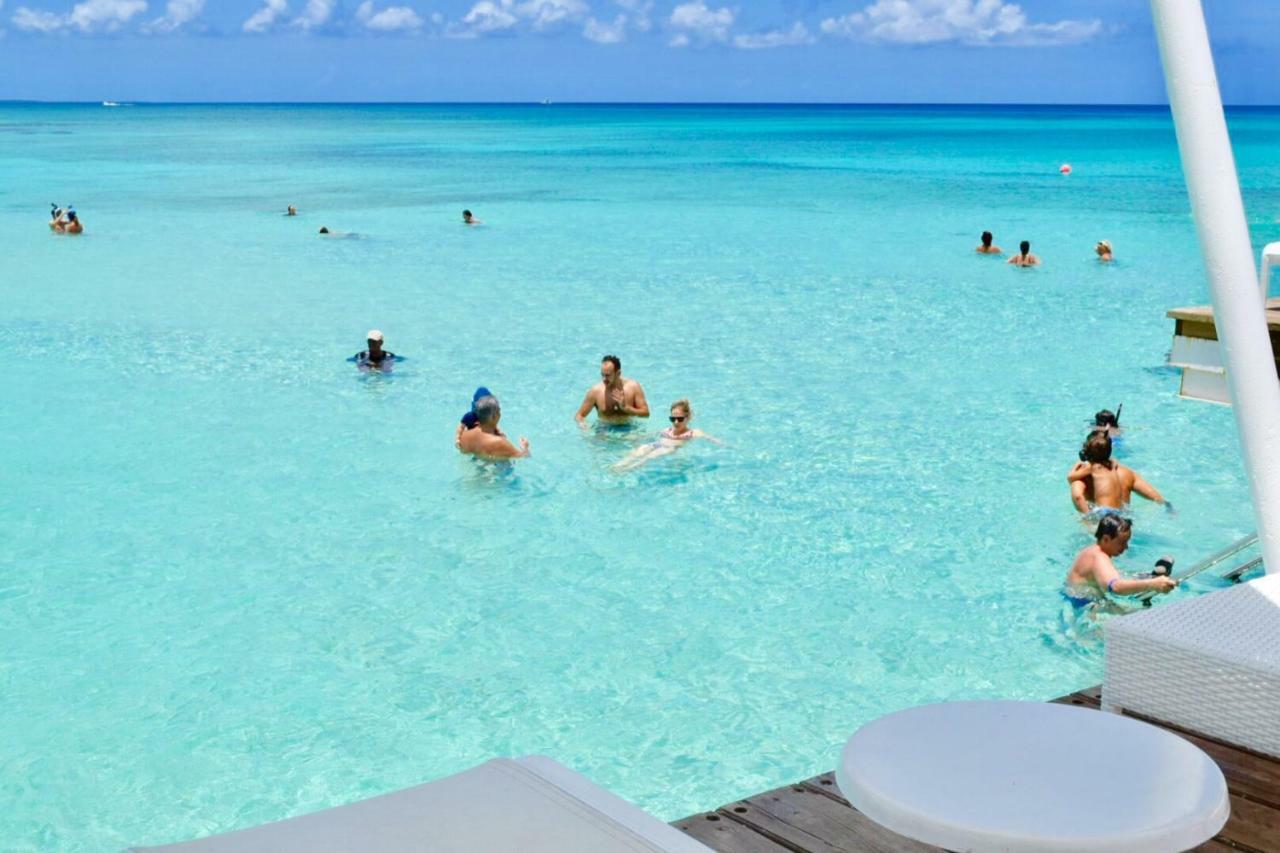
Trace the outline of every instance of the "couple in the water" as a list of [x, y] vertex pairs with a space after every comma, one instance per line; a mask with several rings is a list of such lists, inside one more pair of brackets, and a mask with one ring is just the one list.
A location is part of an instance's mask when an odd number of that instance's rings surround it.
[[[638, 381], [624, 378], [621, 373], [621, 363], [617, 356], [605, 355], [601, 363], [601, 381], [588, 390], [574, 418], [584, 428], [588, 416], [594, 409], [598, 422], [619, 425], [628, 423], [632, 417], [649, 417], [650, 411], [643, 389]], [[670, 426], [660, 432], [654, 441], [641, 445], [612, 467], [617, 471], [631, 470], [655, 459], [669, 455], [694, 439], [704, 439], [721, 444], [718, 439], [691, 427], [690, 422], [693, 416], [691, 405], [687, 399], [680, 399], [670, 406], [669, 415]]]

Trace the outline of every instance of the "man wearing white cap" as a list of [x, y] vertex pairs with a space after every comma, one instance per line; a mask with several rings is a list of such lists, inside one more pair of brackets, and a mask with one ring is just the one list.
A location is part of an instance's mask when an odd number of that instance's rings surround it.
[[374, 329], [367, 332], [367, 350], [357, 353], [352, 359], [360, 370], [365, 371], [372, 370], [389, 371], [397, 358], [394, 353], [383, 349], [383, 334], [380, 330]]

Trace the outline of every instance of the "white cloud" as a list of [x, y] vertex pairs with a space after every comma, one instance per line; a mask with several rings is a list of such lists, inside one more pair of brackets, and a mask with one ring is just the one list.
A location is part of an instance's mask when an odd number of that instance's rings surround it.
[[202, 12], [205, 4], [205, 0], [169, 0], [164, 15], [151, 21], [143, 28], [147, 31], [163, 33], [172, 32], [180, 29], [198, 18]]
[[56, 32], [66, 27], [65, 16], [18, 6], [12, 18], [13, 25], [21, 30], [32, 32]]
[[688, 46], [694, 38], [703, 43], [728, 41], [730, 29], [735, 21], [735, 13], [728, 7], [712, 10], [701, 0], [694, 1], [675, 6], [668, 22], [670, 27], [678, 31], [669, 42], [670, 46], [677, 47]]
[[248, 18], [242, 25], [243, 31], [253, 33], [261, 33], [270, 30], [275, 24], [287, 11], [287, 0], [266, 0], [265, 5]]
[[734, 37], [733, 43], [736, 47], [744, 49], [765, 49], [814, 43], [815, 39], [802, 22], [797, 22], [788, 30], [779, 29], [762, 33], [741, 34]]
[[293, 26], [306, 31], [310, 31], [324, 26], [330, 20], [337, 0], [308, 0], [304, 9], [292, 22]]
[[449, 35], [462, 38], [470, 38], [488, 33], [511, 29], [519, 21], [510, 9], [511, 2], [504, 2], [500, 5], [490, 0], [479, 0], [458, 23], [450, 28]]
[[366, 29], [382, 32], [407, 31], [416, 30], [423, 26], [424, 21], [413, 9], [403, 6], [391, 6], [374, 13], [372, 0], [366, 0], [357, 8], [356, 18]]
[[472, 38], [482, 35], [526, 26], [535, 31], [551, 31], [567, 24], [585, 21], [592, 10], [584, 0], [508, 0], [479, 0], [462, 19], [449, 27], [446, 34], [458, 38]]
[[584, 27], [583, 36], [589, 40], [601, 44], [616, 44], [625, 40], [627, 18], [626, 14], [618, 14], [612, 23], [602, 22], [593, 17], [588, 19]]
[[20, 7], [16, 10], [12, 20], [15, 26], [23, 30], [49, 33], [67, 30], [74, 28], [84, 33], [99, 32], [113, 32], [147, 9], [146, 0], [85, 0], [74, 6], [70, 12], [63, 15]]
[[877, 0], [860, 11], [823, 20], [820, 26], [823, 33], [831, 36], [903, 44], [926, 44], [952, 42], [973, 45], [1045, 45], [1075, 43], [1087, 40], [1102, 30], [1101, 21], [1062, 20], [1052, 24], [1030, 23], [1019, 5], [998, 0]]

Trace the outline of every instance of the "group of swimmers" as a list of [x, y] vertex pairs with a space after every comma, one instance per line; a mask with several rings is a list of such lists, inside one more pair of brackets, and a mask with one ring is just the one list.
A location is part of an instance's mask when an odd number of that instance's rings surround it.
[[[461, 453], [485, 460], [506, 460], [530, 456], [530, 442], [521, 436], [516, 444], [499, 428], [502, 412], [499, 400], [488, 388], [481, 386], [474, 391], [470, 410], [463, 415], [455, 430], [454, 445]], [[633, 418], [649, 418], [650, 410], [643, 388], [639, 382], [622, 376], [620, 359], [614, 355], [604, 355], [600, 365], [600, 381], [588, 389], [574, 417], [580, 427], [587, 428], [587, 419], [594, 410], [598, 423], [618, 426], [630, 423]], [[718, 439], [689, 425], [694, 414], [689, 400], [681, 398], [670, 405], [668, 417], [670, 424], [651, 441], [637, 447], [612, 467], [619, 472], [632, 470], [658, 458], [670, 455], [693, 440], [704, 439], [722, 445]], [[402, 358], [385, 349], [383, 332], [374, 328], [366, 336], [367, 348], [349, 358], [363, 371], [387, 372]]]
[[[335, 231], [330, 229], [326, 226], [321, 226], [318, 233], [322, 236], [337, 237], [348, 237], [357, 236], [351, 232]], [[483, 224], [482, 220], [476, 218], [470, 209], [462, 210], [463, 225], [474, 226]], [[288, 205], [284, 215], [287, 217], [296, 217], [298, 214], [298, 209], [296, 205]]]
[[55, 203], [51, 203], [51, 219], [48, 225], [53, 232], [61, 234], [79, 234], [83, 232], [83, 226], [73, 206], [61, 207]]
[[1172, 506], [1157, 489], [1136, 472], [1112, 459], [1114, 444], [1121, 434], [1119, 419], [1122, 407], [1115, 411], [1103, 410], [1095, 415], [1094, 423], [1079, 454], [1081, 460], [1073, 465], [1067, 476], [1072, 502], [1086, 524], [1093, 525], [1094, 542], [1078, 553], [1066, 577], [1062, 595], [1076, 611], [1106, 608], [1107, 595], [1123, 596], [1146, 592], [1161, 594], [1170, 592], [1179, 585], [1170, 576], [1173, 558], [1161, 558], [1153, 572], [1143, 577], [1123, 577], [1115, 567], [1113, 559], [1126, 551], [1132, 534], [1132, 520], [1124, 513], [1134, 492], [1172, 511]]
[[[1021, 267], [1038, 266], [1041, 262], [1039, 257], [1030, 252], [1030, 241], [1022, 240], [1019, 246], [1019, 253], [1010, 257], [1006, 263]], [[991, 232], [985, 231], [981, 234], [980, 243], [975, 250], [978, 254], [993, 255], [1003, 255], [1003, 250], [998, 246], [993, 245], [993, 236]], [[1112, 248], [1110, 240], [1100, 240], [1095, 244], [1094, 251], [1100, 261], [1106, 263], [1114, 260]]]

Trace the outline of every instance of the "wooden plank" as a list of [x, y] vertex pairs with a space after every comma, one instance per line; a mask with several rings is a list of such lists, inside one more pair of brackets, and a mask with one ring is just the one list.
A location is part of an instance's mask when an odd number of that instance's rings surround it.
[[1232, 795], [1230, 799], [1231, 803], [1231, 816], [1221, 832], [1215, 839], [1237, 846], [1243, 846], [1260, 851], [1280, 851], [1280, 810], [1265, 806], [1240, 796]]
[[785, 845], [814, 853], [923, 853], [938, 849], [903, 837], [886, 829], [837, 799], [801, 783], [773, 790], [725, 807], [720, 811]]
[[710, 812], [692, 816], [671, 824], [718, 853], [794, 853], [795, 848], [784, 847], [746, 825], [715, 812]]

